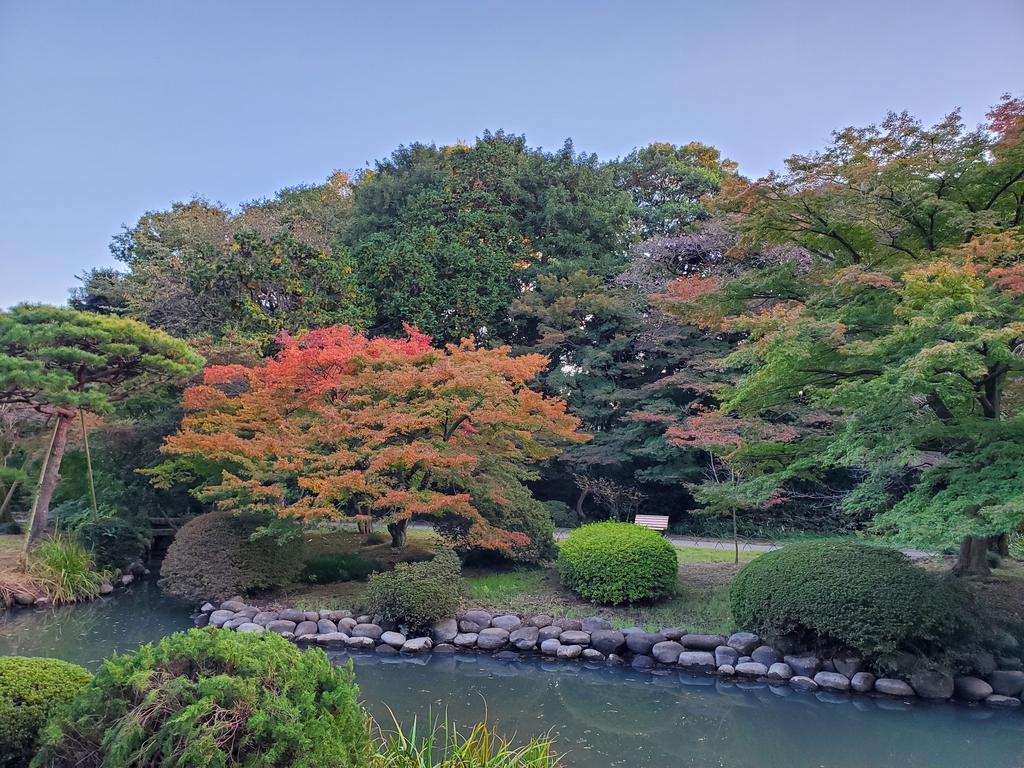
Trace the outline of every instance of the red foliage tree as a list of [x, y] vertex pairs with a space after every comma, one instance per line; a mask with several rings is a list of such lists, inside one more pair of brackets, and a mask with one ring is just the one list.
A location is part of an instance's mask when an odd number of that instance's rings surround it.
[[367, 338], [344, 326], [279, 337], [282, 351], [259, 367], [234, 365], [206, 368], [204, 383], [185, 391], [186, 416], [179, 432], [167, 440], [163, 451], [187, 461], [215, 462], [224, 469], [219, 481], [203, 484], [197, 495], [226, 509], [260, 511], [306, 519], [369, 515], [386, 521], [395, 546], [403, 545], [409, 519], [431, 517], [454, 546], [512, 552], [531, 543], [524, 534], [490, 525], [477, 508], [481, 492], [499, 498], [510, 482], [521, 482], [523, 466], [555, 456], [559, 443], [586, 439], [577, 432], [578, 420], [566, 412], [565, 401], [543, 396], [526, 386], [549, 362], [541, 355], [510, 356], [510, 348], [483, 349], [470, 340], [440, 349], [432, 347], [430, 338], [407, 326], [405, 339]]

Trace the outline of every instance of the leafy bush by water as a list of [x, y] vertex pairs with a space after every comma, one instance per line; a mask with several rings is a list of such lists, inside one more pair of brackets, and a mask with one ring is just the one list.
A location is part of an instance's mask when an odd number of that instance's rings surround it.
[[58, 533], [42, 541], [29, 552], [28, 571], [44, 589], [53, 604], [69, 603], [98, 596], [105, 576], [97, 568], [92, 554], [74, 535]]
[[301, 578], [308, 583], [327, 583], [365, 579], [373, 572], [382, 568], [382, 564], [377, 561], [368, 559], [354, 553], [325, 553], [312, 556], [305, 562]]
[[486, 724], [480, 723], [464, 735], [446, 718], [444, 722], [435, 719], [427, 730], [421, 732], [415, 719], [408, 728], [403, 728], [396, 720], [392, 731], [380, 734], [381, 747], [372, 768], [556, 768], [560, 764], [553, 751], [553, 744], [550, 738], [534, 738], [521, 747], [514, 746], [511, 741], [493, 733]]
[[366, 768], [372, 755], [368, 720], [360, 704], [351, 668], [335, 668], [320, 649], [302, 650], [272, 632], [260, 635], [205, 629], [173, 634], [154, 645], [143, 645], [136, 653], [111, 657], [63, 715], [48, 725], [34, 766], [160, 766], [167, 768], [240, 766], [246, 768], [324, 768]]
[[259, 528], [262, 521], [253, 517], [237, 515], [224, 511], [216, 511], [196, 517], [181, 528], [169, 548], [161, 569], [160, 586], [170, 594], [194, 601], [221, 599], [262, 589], [280, 586], [295, 581], [302, 568], [302, 542], [299, 536], [283, 544], [271, 536], [252, 538]]
[[457, 555], [449, 549], [441, 549], [432, 560], [412, 563], [400, 563], [391, 571], [376, 573], [371, 576], [364, 595], [364, 601], [368, 611], [413, 630], [424, 630], [438, 620], [452, 617], [458, 608], [464, 588], [461, 572], [461, 564]]
[[904, 649], [927, 654], [941, 652], [975, 637], [977, 622], [970, 609], [967, 595], [957, 584], [919, 568], [899, 551], [855, 542], [826, 541], [794, 543], [761, 556], [745, 566], [731, 586], [730, 597], [733, 618], [739, 627], [773, 638], [792, 634], [826, 648], [846, 645], [870, 658], [883, 658]]
[[673, 594], [677, 584], [678, 562], [675, 549], [669, 541], [656, 532], [633, 524], [609, 521], [585, 525], [575, 530], [561, 545], [558, 560], [558, 568], [563, 585], [585, 598], [599, 603], [612, 605], [658, 599]]
[[9, 656], [0, 658], [0, 768], [18, 768], [28, 765], [35, 751], [38, 733], [52, 713], [67, 704], [93, 677], [83, 668], [58, 659]]

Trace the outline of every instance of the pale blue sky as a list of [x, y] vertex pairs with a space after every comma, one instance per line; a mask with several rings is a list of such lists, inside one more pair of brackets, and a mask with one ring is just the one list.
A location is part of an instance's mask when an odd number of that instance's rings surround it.
[[355, 169], [411, 140], [448, 143], [498, 128], [525, 133], [530, 144], [554, 149], [570, 136], [579, 148], [610, 158], [652, 141], [702, 141], [717, 145], [749, 175], [760, 175], [792, 153], [821, 146], [833, 128], [876, 121], [889, 109], [907, 109], [931, 121], [958, 104], [973, 125], [1004, 91], [1024, 91], [1019, 53], [1024, 33], [1024, 3], [1020, 0], [777, 0], [773, 2], [562, 1], [280, 2], [209, 0], [204, 2], [0, 0], [0, 308], [22, 300], [62, 303], [83, 268], [112, 264], [107, 248], [111, 236], [142, 213], [199, 195], [234, 206], [291, 184], [322, 181], [333, 169]]

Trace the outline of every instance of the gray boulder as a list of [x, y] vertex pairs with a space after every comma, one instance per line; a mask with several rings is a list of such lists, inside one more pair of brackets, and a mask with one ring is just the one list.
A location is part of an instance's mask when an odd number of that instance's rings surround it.
[[539, 629], [538, 636], [540, 642], [550, 639], [558, 639], [564, 630], [559, 625], [549, 625]]
[[554, 620], [551, 616], [544, 614], [543, 614], [530, 617], [526, 624], [539, 628], [546, 627], [552, 625]]
[[319, 634], [316, 639], [316, 644], [322, 647], [333, 648], [338, 648], [346, 646], [349, 636], [343, 633], [337, 632], [332, 633]]
[[500, 628], [510, 632], [514, 631], [522, 626], [522, 621], [518, 616], [512, 615], [503, 615], [492, 618], [491, 623], [490, 621], [492, 627]]
[[447, 619], [435, 623], [431, 630], [431, 638], [436, 643], [450, 643], [459, 632], [458, 623], [453, 619]]
[[586, 617], [581, 622], [581, 630], [590, 633], [599, 630], [607, 630], [612, 628], [611, 623], [606, 619], [599, 617]]
[[355, 624], [371, 623], [375, 623], [372, 616], [368, 615], [362, 615], [355, 617]]
[[604, 654], [592, 648], [584, 648], [582, 654], [582, 656], [585, 661], [596, 662], [603, 662], [606, 658]]
[[305, 635], [314, 635], [318, 634], [318, 624], [309, 620], [298, 623], [294, 631], [297, 637], [301, 637]]
[[340, 632], [350, 632], [358, 623], [356, 620], [350, 617], [343, 617], [336, 621]]
[[216, 606], [209, 602], [205, 602], [200, 609], [201, 612], [207, 613], [211, 613], [216, 610]]
[[838, 672], [828, 672], [825, 671], [817, 673], [814, 677], [814, 682], [821, 688], [837, 691], [849, 691], [851, 687], [850, 679]]
[[538, 643], [540, 629], [534, 626], [526, 625], [510, 633], [509, 640], [512, 645], [518, 649], [523, 651], [534, 650]]
[[319, 619], [317, 622], [317, 629], [319, 634], [328, 634], [338, 631], [337, 626], [334, 622], [328, 619]]
[[452, 639], [452, 644], [460, 648], [470, 648], [476, 645], [478, 638], [478, 633], [459, 633]]
[[401, 647], [401, 652], [405, 654], [415, 654], [430, 651], [433, 646], [432, 638], [426, 637], [409, 638]]
[[738, 632], [731, 635], [725, 644], [736, 650], [740, 656], [746, 656], [751, 654], [754, 649], [760, 645], [760, 637], [755, 634], [747, 632]]
[[590, 647], [605, 655], [616, 653], [622, 648], [625, 643], [625, 636], [620, 632], [616, 630], [596, 630], [591, 633]]
[[677, 662], [683, 668], [693, 671], [703, 671], [707, 672], [714, 671], [717, 667], [713, 653], [705, 651], [683, 651], [679, 655]]
[[281, 634], [287, 632], [293, 634], [297, 626], [295, 622], [289, 620], [280, 619], [267, 623], [266, 630]]
[[563, 631], [572, 630], [582, 630], [582, 621], [578, 619], [563, 618], [553, 621], [552, 623], [562, 628]]
[[770, 680], [783, 681], [789, 681], [794, 675], [793, 671], [789, 665], [783, 662], [777, 662], [768, 667], [767, 676]]
[[198, 613], [194, 618], [194, 624], [197, 628], [201, 628], [205, 627], [209, 625], [210, 618], [210, 614], [206, 613]]
[[832, 660], [835, 671], [849, 678], [851, 678], [863, 669], [864, 663], [863, 659], [857, 654], [853, 653], [844, 653], [833, 656]]
[[960, 676], [955, 678], [954, 683], [954, 693], [957, 699], [964, 701], [973, 702], [983, 701], [994, 693], [993, 689], [990, 684], [979, 678], [971, 676]]
[[366, 636], [350, 636], [346, 642], [347, 647], [354, 650], [373, 650], [377, 644], [374, 638]]
[[716, 647], [714, 653], [717, 666], [727, 665], [734, 666], [738, 663], [739, 657], [739, 652], [734, 648], [727, 645]]
[[634, 632], [626, 636], [626, 645], [634, 654], [643, 655], [648, 655], [652, 649], [657, 643], [666, 641], [668, 639], [663, 635], [654, 633], [642, 632]]
[[687, 629], [680, 627], [669, 627], [660, 629], [659, 633], [663, 635], [670, 640], [679, 641], [683, 636], [687, 634]]
[[559, 637], [559, 641], [564, 645], [576, 645], [585, 646], [590, 644], [590, 634], [581, 630], [564, 630]]
[[910, 684], [919, 698], [931, 699], [947, 699], [953, 696], [954, 690], [954, 680], [950, 675], [942, 671], [924, 668], [920, 668], [911, 673]]
[[712, 652], [718, 647], [726, 644], [726, 638], [720, 635], [696, 634], [686, 634], [678, 641], [688, 650], [707, 651]]
[[718, 674], [722, 676], [729, 677], [735, 676], [736, 670], [734, 666], [729, 664], [721, 665], [717, 668]]
[[278, 612], [278, 619], [291, 621], [297, 624], [306, 620], [305, 612], [292, 609], [286, 609]]
[[383, 633], [383, 629], [379, 625], [370, 623], [359, 623], [353, 627], [348, 634], [353, 637], [362, 637], [369, 638], [376, 641], [380, 639]]
[[560, 645], [556, 651], [556, 657], [560, 659], [574, 659], [580, 657], [583, 651], [583, 646], [576, 644], [569, 645]]
[[868, 693], [873, 689], [875, 682], [875, 675], [867, 672], [856, 672], [851, 678], [851, 689], [858, 693]]
[[104, 581], [100, 584], [99, 591], [99, 595], [109, 595], [114, 591], [114, 587], [112, 585], [109, 581]]
[[231, 620], [234, 616], [234, 612], [226, 610], [217, 610], [210, 613], [209, 624], [215, 627], [222, 627], [227, 622]]
[[379, 639], [383, 643], [400, 650], [406, 644], [407, 639], [403, 634], [392, 631], [387, 631], [382, 633]]
[[987, 679], [992, 688], [995, 695], [1015, 697], [1020, 696], [1024, 689], [1024, 671], [1014, 670], [998, 670], [991, 673]]
[[774, 663], [783, 662], [784, 658], [780, 652], [771, 646], [765, 645], [761, 645], [753, 650], [750, 655], [754, 661], [762, 664], [767, 667]]
[[489, 627], [492, 619], [492, 615], [486, 611], [480, 610], [471, 610], [465, 612], [462, 618], [467, 621], [473, 622], [477, 624], [482, 628]]
[[996, 694], [992, 694], [984, 700], [986, 705], [999, 708], [1018, 708], [1023, 704], [1019, 698]]
[[652, 669], [655, 665], [655, 660], [652, 656], [646, 655], [635, 655], [631, 661], [632, 668], [640, 670]]
[[874, 690], [879, 693], [891, 696], [907, 698], [911, 698], [916, 696], [914, 689], [906, 682], [898, 679], [890, 678], [880, 678], [874, 681]]
[[785, 655], [783, 661], [791, 667], [795, 675], [811, 678], [821, 670], [821, 661], [815, 654], [801, 654], [797, 655]]
[[275, 611], [264, 611], [256, 614], [252, 619], [253, 622], [265, 626], [272, 621], [278, 620], [280, 617], [279, 613]]
[[242, 610], [247, 607], [244, 602], [236, 600], [228, 600], [223, 602], [219, 606], [220, 610], [228, 611], [235, 613]]
[[432, 649], [434, 653], [455, 653], [457, 650], [453, 643], [441, 643], [436, 645]]
[[247, 622], [240, 625], [237, 629], [237, 631], [245, 633], [250, 633], [250, 632], [259, 634], [266, 631], [262, 625], [250, 622]]
[[796, 675], [789, 680], [790, 686], [798, 690], [809, 691], [814, 691], [818, 690], [818, 685], [814, 680], [809, 677], [801, 675]]
[[377, 654], [387, 656], [395, 656], [399, 654], [399, 649], [385, 643], [376, 646], [375, 651]]
[[666, 664], [674, 664], [678, 662], [679, 655], [685, 650], [680, 643], [669, 640], [655, 644], [651, 650], [651, 654], [659, 663]]
[[540, 647], [541, 653], [547, 655], [556, 655], [558, 650], [561, 646], [561, 645], [557, 638], [550, 638], [541, 642]]
[[760, 677], [767, 675], [768, 669], [765, 665], [755, 661], [735, 665], [735, 670], [738, 675], [753, 677]]
[[236, 617], [243, 617], [251, 619], [259, 614], [260, 612], [256, 607], [247, 606], [236, 613]]
[[478, 634], [477, 643], [477, 647], [483, 650], [497, 650], [502, 648], [508, 643], [509, 637], [509, 632], [500, 628], [491, 627], [484, 629]]
[[477, 633], [482, 629], [489, 626], [489, 624], [483, 624], [463, 618], [458, 621], [458, 625], [459, 631], [466, 633], [470, 632]]

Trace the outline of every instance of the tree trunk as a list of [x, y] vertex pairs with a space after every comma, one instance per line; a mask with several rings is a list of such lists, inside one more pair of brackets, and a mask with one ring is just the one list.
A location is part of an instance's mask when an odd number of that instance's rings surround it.
[[58, 481], [60, 464], [68, 441], [68, 434], [73, 415], [58, 414], [48, 452], [44, 458], [37, 491], [29, 521], [25, 542], [26, 553], [31, 545], [40, 539], [45, 532], [48, 524], [49, 505]]
[[736, 509], [732, 509], [732, 524], [734, 543], [735, 556], [734, 561], [735, 565], [739, 563], [739, 547], [738, 530]]
[[13, 480], [6, 493], [0, 508], [0, 523], [11, 523], [15, 522], [10, 507], [15, 494], [19, 485], [19, 480]]
[[79, 414], [87, 468], [87, 474], [90, 492], [91, 502], [94, 515], [99, 516], [95, 486], [89, 439], [85, 418], [84, 410], [79, 409]]
[[1002, 533], [988, 538], [989, 549], [1002, 557], [1009, 557], [1009, 533]]
[[394, 548], [401, 548], [405, 546], [407, 535], [407, 530], [408, 520], [404, 519], [397, 522], [389, 523], [387, 528], [392, 538], [392, 542], [391, 546]]
[[589, 488], [581, 489], [581, 491], [577, 500], [575, 509], [577, 517], [581, 523], [584, 519], [584, 513], [583, 508], [584, 502], [591, 492]]
[[958, 561], [954, 569], [954, 573], [959, 576], [990, 576], [991, 572], [988, 561], [988, 539], [984, 537], [967, 537], [961, 543]]

